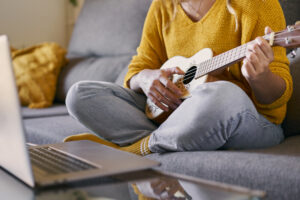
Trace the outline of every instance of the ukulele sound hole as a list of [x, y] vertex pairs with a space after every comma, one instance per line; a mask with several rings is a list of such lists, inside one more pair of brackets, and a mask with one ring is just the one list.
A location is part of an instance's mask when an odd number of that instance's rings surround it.
[[185, 74], [184, 76], [183, 83], [186, 84], [190, 83], [194, 78], [197, 70], [197, 67], [196, 66], [192, 66], [192, 67], [188, 69], [188, 70]]

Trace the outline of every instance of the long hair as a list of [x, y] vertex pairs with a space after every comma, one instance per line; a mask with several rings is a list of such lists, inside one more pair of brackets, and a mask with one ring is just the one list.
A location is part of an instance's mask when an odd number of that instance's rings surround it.
[[[230, 14], [234, 15], [235, 19], [235, 29], [237, 32], [238, 28], [238, 17], [236, 11], [234, 9], [231, 4], [231, 0], [226, 0], [226, 2], [227, 10], [228, 10]], [[168, 28], [171, 22], [175, 19], [177, 12], [177, 5], [183, 1], [185, 0], [172, 0], [173, 12], [172, 18], [168, 24], [167, 24], [165, 28]], [[162, 1], [165, 2], [165, 0]]]

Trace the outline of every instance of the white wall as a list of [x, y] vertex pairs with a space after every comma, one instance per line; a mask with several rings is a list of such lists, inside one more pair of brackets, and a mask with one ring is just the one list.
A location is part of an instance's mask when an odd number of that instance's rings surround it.
[[69, 2], [69, 0], [0, 0], [0, 34], [7, 34], [9, 37], [11, 45], [16, 48], [22, 48], [47, 41], [55, 42], [65, 47], [67, 47], [75, 22], [84, 1], [85, 0], [78, 0], [78, 7], [73, 7]]
[[73, 6], [69, 3], [67, 3], [67, 22], [66, 20], [67, 26], [67, 38], [69, 39], [71, 36], [76, 20], [80, 13], [80, 11], [83, 5], [85, 0], [77, 0], [78, 4], [76, 7]]
[[66, 8], [67, 4], [67, 0], [0, 0], [0, 34], [6, 34], [9, 36], [11, 45], [17, 48], [21, 48], [25, 47], [42, 42], [46, 41], [50, 41], [57, 42], [66, 48], [67, 42], [67, 28], [66, 24], [67, 18]]

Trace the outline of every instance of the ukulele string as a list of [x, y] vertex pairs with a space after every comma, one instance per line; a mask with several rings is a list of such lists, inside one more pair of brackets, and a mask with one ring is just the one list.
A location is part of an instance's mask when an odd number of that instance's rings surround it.
[[299, 38], [300, 36], [291, 36], [293, 37], [280, 38], [279, 38], [276, 40], [273, 41], [285, 41], [287, 39], [285, 38], [292, 39]]
[[[206, 67], [206, 69], [210, 70], [211, 68], [212, 62], [215, 61], [221, 57], [222, 57], [226, 56], [224, 55], [231, 52], [229, 51], [233, 51], [237, 49], [235, 48], [233, 49], [232, 49], [228, 51], [213, 57], [213, 58], [210, 59], [203, 62], [199, 64], [200, 65], [196, 67], [198, 68], [188, 71], [185, 75], [186, 76], [194, 75], [194, 74], [198, 69], [199, 67], [200, 69], [201, 65]], [[244, 53], [243, 51], [247, 50], [244, 48], [246, 47], [248, 43], [245, 44], [238, 47], [237, 48], [240, 48], [240, 53]]]
[[[203, 74], [203, 75], [211, 71], [214, 71], [211, 69], [215, 69], [212, 67], [212, 63], [209, 63], [208, 67], [206, 62], [202, 62], [204, 63], [200, 63], [198, 67], [195, 69], [188, 71], [184, 76], [184, 80], [189, 79], [193, 76], [194, 76], [197, 71], [197, 70], [201, 70], [201, 74]], [[241, 57], [238, 59], [245, 57], [242, 55], [238, 56]], [[221, 63], [215, 63], [215, 65], [214, 66], [219, 64]], [[220, 67], [224, 66], [225, 65], [221, 65]], [[219, 68], [218, 66], [215, 70]], [[214, 57], [215, 58], [218, 56]], [[206, 67], [203, 67], [204, 66]]]
[[[210, 61], [211, 61], [211, 59], [206, 61], [205, 61], [199, 64], [199, 66], [195, 69], [188, 71], [184, 76], [184, 80], [189, 79], [193, 76], [194, 76], [194, 75], [198, 69], [199, 67], [200, 69], [201, 65], [205, 66], [206, 63]], [[286, 40], [284, 38], [280, 39], [278, 38], [273, 40], [277, 42], [284, 41]], [[300, 36], [293, 36], [291, 37], [288, 38], [291, 39], [300, 38]], [[223, 55], [221, 54], [219, 55], [217, 56], [219, 56]], [[214, 58], [218, 57], [216, 56], [214, 57], [212, 58]], [[211, 69], [209, 66], [208, 69]], [[294, 30], [298, 30], [298, 29], [294, 29]], [[205, 69], [204, 71], [206, 71]], [[299, 29], [300, 30], [300, 27]]]
[[[278, 36], [280, 36], [287, 33], [287, 32], [286, 30], [282, 30], [284, 31], [280, 31], [275, 33], [275, 37]], [[290, 31], [289, 30], [288, 33], [289, 33], [300, 30], [300, 26], [299, 28], [295, 28]], [[266, 34], [268, 35], [263, 36], [264, 39], [269, 39], [270, 34]], [[293, 37], [298, 37], [296, 36], [290, 36]]]

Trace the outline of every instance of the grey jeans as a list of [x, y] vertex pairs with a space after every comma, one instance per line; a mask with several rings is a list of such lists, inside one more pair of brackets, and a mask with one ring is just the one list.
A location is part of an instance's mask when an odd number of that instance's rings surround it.
[[133, 91], [112, 83], [92, 81], [82, 81], [72, 86], [69, 91], [66, 100], [66, 104], [70, 115], [76, 119], [100, 137], [124, 147], [146, 136], [150, 135], [149, 144], [149, 149], [153, 152], [182, 151], [215, 150], [220, 148], [227, 149], [240, 149], [263, 148], [275, 145], [281, 142], [284, 138], [283, 131], [280, 125], [276, 125], [267, 120], [265, 117], [258, 113], [253, 103], [243, 90], [230, 82], [222, 81], [207, 83], [200, 85], [192, 93], [192, 97], [184, 101], [169, 117], [166, 121], [159, 126], [156, 125], [146, 117], [144, 110], [145, 110], [146, 97]]

